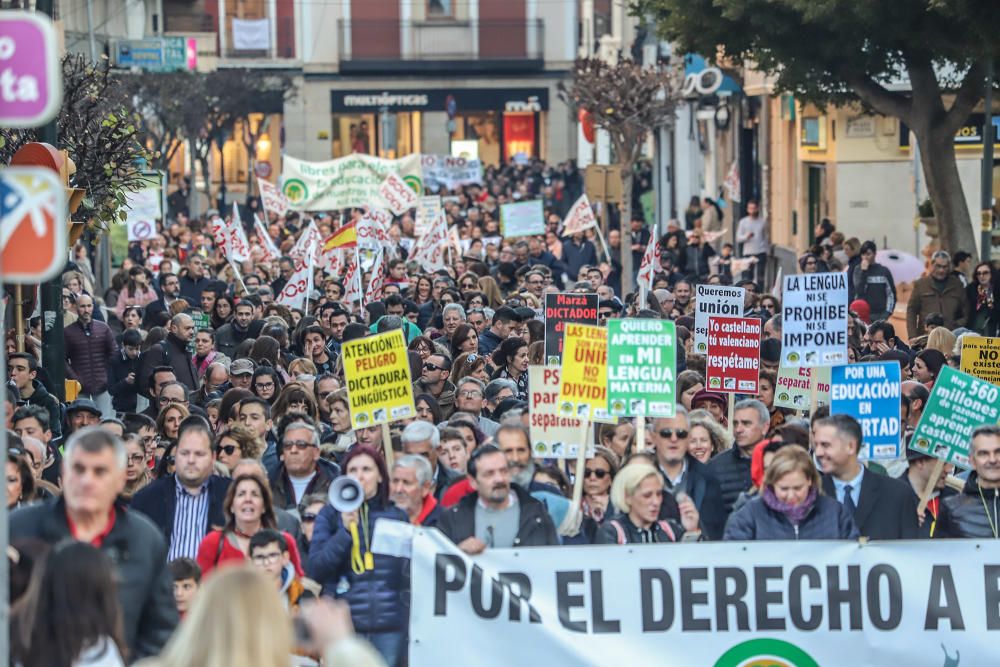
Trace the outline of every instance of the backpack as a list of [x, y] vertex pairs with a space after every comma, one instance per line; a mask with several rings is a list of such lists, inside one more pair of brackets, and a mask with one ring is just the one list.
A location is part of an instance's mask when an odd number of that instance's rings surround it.
[[[627, 543], [625, 532], [620, 522], [616, 519], [611, 519], [610, 523], [615, 529], [617, 537], [617, 543], [621, 545]], [[670, 542], [676, 542], [677, 540], [675, 535], [667, 520], [660, 520], [656, 523], [667, 536]]]

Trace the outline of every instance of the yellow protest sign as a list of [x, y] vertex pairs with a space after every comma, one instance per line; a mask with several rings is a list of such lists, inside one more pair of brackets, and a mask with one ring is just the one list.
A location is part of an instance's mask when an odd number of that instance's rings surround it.
[[416, 416], [406, 343], [401, 330], [394, 330], [385, 333], [347, 342], [342, 346], [343, 360], [352, 428], [362, 428]]
[[991, 383], [995, 385], [1000, 385], [1000, 338], [992, 337], [964, 336], [962, 340], [960, 370], [977, 378]]
[[559, 411], [561, 415], [592, 419], [596, 417], [607, 417], [607, 329], [597, 326], [574, 323], [567, 323], [564, 330], [564, 343], [560, 376]]

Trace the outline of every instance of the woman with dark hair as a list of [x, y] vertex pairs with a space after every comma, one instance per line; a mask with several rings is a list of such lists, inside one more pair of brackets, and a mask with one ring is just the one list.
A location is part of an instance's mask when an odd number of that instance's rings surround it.
[[516, 383], [518, 390], [517, 399], [526, 401], [528, 397], [528, 367], [529, 363], [528, 344], [523, 338], [506, 338], [493, 353], [493, 361], [497, 369], [490, 379], [510, 379]]
[[[223, 502], [223, 507], [226, 523], [223, 528], [213, 530], [203, 539], [198, 548], [197, 561], [204, 575], [224, 562], [243, 562], [248, 558], [250, 538], [264, 528], [277, 529], [277, 523], [270, 486], [260, 474], [240, 474], [230, 483]], [[295, 538], [286, 532], [282, 532], [287, 545], [291, 562], [300, 577], [303, 573]]]
[[435, 344], [426, 336], [421, 335], [414, 338], [408, 345], [408, 350], [417, 352], [420, 356], [422, 363], [430, 356], [436, 352]]
[[233, 319], [234, 309], [234, 303], [232, 298], [224, 294], [218, 295], [212, 310], [211, 316], [212, 326], [216, 330]]
[[256, 368], [254, 372], [251, 383], [251, 390], [255, 395], [267, 400], [269, 404], [273, 404], [277, 396], [281, 389], [281, 379], [276, 369], [267, 365]]
[[241, 401], [254, 396], [253, 392], [248, 390], [234, 387], [229, 389], [223, 394], [219, 408], [218, 430], [221, 431], [233, 425], [238, 422], [238, 408]]
[[451, 355], [453, 359], [464, 353], [474, 353], [478, 351], [479, 339], [475, 328], [468, 324], [460, 324], [452, 335], [450, 343]]
[[460, 381], [464, 378], [470, 376], [480, 380], [485, 384], [489, 382], [492, 368], [487, 365], [489, 357], [475, 353], [464, 353], [455, 357], [452, 368], [452, 372], [449, 379], [457, 387]]
[[966, 295], [970, 316], [968, 320], [968, 327], [983, 336], [994, 337], [1000, 334], [1000, 284], [989, 262], [981, 262], [975, 268], [972, 281], [966, 286]]
[[315, 422], [319, 421], [318, 407], [312, 394], [301, 382], [290, 382], [282, 388], [272, 406], [272, 419], [276, 423], [286, 414], [290, 412], [297, 412], [306, 414]]
[[175, 470], [175, 451], [177, 445], [175, 441], [170, 441], [158, 440], [156, 447], [158, 451], [157, 454], [156, 465], [153, 475], [155, 479], [161, 479], [173, 474]]
[[422, 420], [426, 421], [436, 426], [443, 421], [443, 413], [437, 400], [431, 394], [423, 393], [416, 396], [415, 400], [416, 418]]
[[123, 657], [127, 649], [124, 639], [123, 619], [114, 575], [115, 569], [109, 557], [90, 544], [77, 541], [65, 541], [56, 546], [35, 564], [27, 594], [12, 608], [11, 629], [11, 656], [13, 664], [26, 666], [75, 667], [89, 665], [112, 667], [125, 664]]
[[6, 466], [7, 509], [11, 510], [35, 499], [35, 481], [27, 454], [18, 453], [21, 449], [9, 448]]
[[426, 275], [419, 275], [416, 279], [415, 284], [415, 288], [412, 293], [411, 298], [417, 305], [422, 305], [433, 300], [432, 296], [433, 288], [432, 279]]
[[271, 336], [266, 335], [262, 335], [256, 339], [248, 355], [250, 359], [254, 362], [256, 366], [269, 366], [276, 369], [283, 368], [283, 361], [281, 355], [281, 346], [277, 339]]
[[144, 307], [158, 299], [158, 295], [150, 284], [148, 274], [143, 266], [133, 266], [129, 271], [127, 284], [119, 294], [115, 307], [116, 316], [122, 322], [125, 308], [129, 306]]
[[357, 444], [342, 459], [342, 470], [360, 484], [364, 499], [359, 509], [341, 514], [332, 505], [324, 507], [316, 518], [308, 561], [308, 575], [323, 585], [323, 594], [333, 595], [345, 578], [349, 589], [339, 596], [348, 603], [357, 633], [372, 643], [390, 667], [398, 665], [404, 652], [407, 617], [404, 600], [406, 560], [371, 552], [376, 522], [379, 517], [408, 523], [407, 515], [389, 501], [389, 475], [381, 455], [371, 447]]
[[944, 354], [938, 350], [934, 349], [926, 349], [917, 354], [912, 364], [912, 375], [913, 379], [925, 385], [928, 389], [932, 389], [933, 385], [937, 378], [942, 368], [946, 363], [946, 358]]

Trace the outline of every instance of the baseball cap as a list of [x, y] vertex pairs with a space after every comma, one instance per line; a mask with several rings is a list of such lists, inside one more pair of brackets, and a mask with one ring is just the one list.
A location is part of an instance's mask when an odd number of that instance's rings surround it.
[[255, 367], [253, 361], [249, 359], [243, 358], [234, 360], [230, 365], [230, 375], [235, 376], [253, 374]]
[[89, 412], [99, 417], [103, 414], [92, 399], [77, 399], [69, 404], [67, 407], [67, 414], [70, 414], [74, 412], [83, 411]]

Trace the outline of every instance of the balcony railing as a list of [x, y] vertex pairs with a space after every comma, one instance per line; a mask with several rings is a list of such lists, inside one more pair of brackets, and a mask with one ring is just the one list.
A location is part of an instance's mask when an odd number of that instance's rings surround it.
[[540, 20], [484, 20], [480, 21], [440, 20], [415, 21], [347, 20], [340, 19], [338, 23], [339, 53], [341, 63], [390, 62], [414, 63], [427, 62], [495, 61], [514, 63], [540, 62], [544, 60], [544, 23]]

